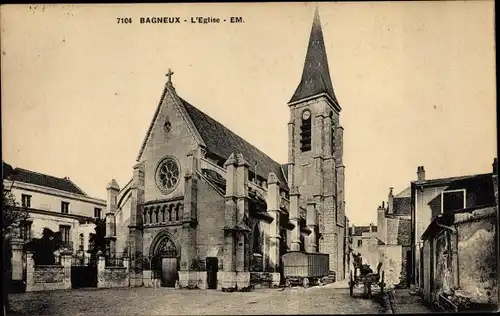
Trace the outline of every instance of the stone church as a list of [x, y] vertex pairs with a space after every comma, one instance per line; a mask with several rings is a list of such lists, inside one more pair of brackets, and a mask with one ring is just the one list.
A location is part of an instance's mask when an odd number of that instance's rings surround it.
[[266, 275], [274, 285], [282, 281], [281, 255], [288, 251], [322, 252], [329, 254], [330, 271], [336, 273], [337, 280], [344, 278], [344, 243], [345, 221], [343, 143], [343, 128], [339, 121], [341, 107], [335, 95], [330, 76], [319, 15], [316, 9], [307, 50], [302, 77], [289, 102], [290, 118], [288, 125], [288, 163], [280, 164], [178, 95], [172, 83], [171, 71], [137, 158], [131, 181], [122, 188], [113, 179], [107, 187], [107, 236], [110, 245], [108, 255], [112, 256], [124, 253], [131, 257], [131, 286], [158, 284], [157, 279], [164, 286], [211, 288], [226, 290], [248, 288], [251, 277]]

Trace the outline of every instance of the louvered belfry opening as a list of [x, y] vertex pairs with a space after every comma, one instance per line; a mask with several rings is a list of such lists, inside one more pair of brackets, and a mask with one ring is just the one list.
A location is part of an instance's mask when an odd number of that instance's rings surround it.
[[302, 119], [301, 127], [301, 150], [302, 152], [306, 152], [311, 150], [311, 117], [309, 116], [310, 117], [306, 119]]

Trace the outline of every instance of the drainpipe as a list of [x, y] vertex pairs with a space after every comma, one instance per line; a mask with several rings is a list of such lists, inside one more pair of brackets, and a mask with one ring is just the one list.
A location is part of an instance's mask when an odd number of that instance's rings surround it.
[[[452, 248], [453, 253], [451, 254], [455, 256], [456, 269], [455, 267], [454, 272], [454, 278], [457, 290], [459, 287], [459, 268], [458, 247], [458, 232], [456, 228], [454, 227], [443, 225], [436, 221], [436, 225], [441, 228], [445, 229], [449, 231], [455, 236], [456, 242], [456, 246], [453, 250]], [[439, 216], [438, 214], [438, 218], [442, 217], [441, 213]]]

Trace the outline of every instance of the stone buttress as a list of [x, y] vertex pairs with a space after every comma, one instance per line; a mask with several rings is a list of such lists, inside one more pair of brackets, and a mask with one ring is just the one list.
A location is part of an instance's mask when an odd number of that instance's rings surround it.
[[198, 170], [198, 162], [197, 151], [193, 151], [187, 155], [188, 160], [187, 169], [185, 176], [185, 184], [184, 207], [183, 221], [181, 243], [183, 247], [181, 250], [181, 258], [179, 276], [179, 286], [182, 288], [194, 288], [197, 284], [197, 272], [194, 266], [197, 256], [196, 248], [197, 242], [197, 207], [198, 189], [199, 177], [196, 171]]
[[218, 272], [218, 289], [225, 291], [246, 290], [250, 285], [250, 275], [248, 263], [245, 259], [250, 249], [246, 246], [249, 232], [251, 231], [248, 227], [247, 221], [249, 217], [248, 210], [248, 164], [242, 155], [232, 153], [225, 163], [226, 171], [225, 217], [224, 230], [224, 243], [223, 266], [222, 271]]

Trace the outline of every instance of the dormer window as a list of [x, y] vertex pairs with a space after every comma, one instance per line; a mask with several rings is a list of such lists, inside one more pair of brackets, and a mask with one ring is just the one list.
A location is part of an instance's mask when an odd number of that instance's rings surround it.
[[304, 110], [302, 114], [301, 129], [301, 147], [300, 147], [302, 152], [307, 152], [311, 150], [311, 130], [312, 126], [311, 121], [311, 112], [308, 110]]

